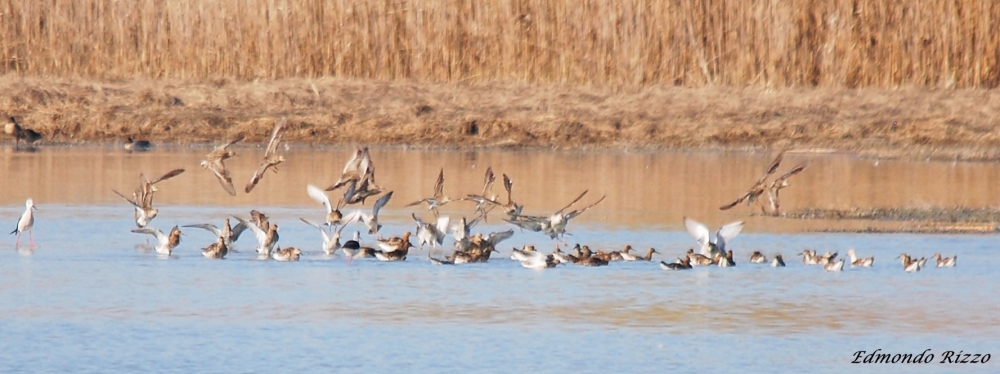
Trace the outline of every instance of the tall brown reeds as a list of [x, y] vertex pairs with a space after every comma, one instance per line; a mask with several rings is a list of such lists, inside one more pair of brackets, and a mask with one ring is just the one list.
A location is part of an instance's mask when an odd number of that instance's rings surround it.
[[0, 72], [36, 76], [109, 78], [162, 77], [193, 79], [233, 78], [238, 79], [331, 76], [376, 79], [411, 79], [437, 82], [494, 81], [558, 82], [619, 86], [666, 85], [860, 86], [1000, 87], [1000, 2], [993, 0], [768, 0], [746, 1], [712, 0], [483, 0], [377, 0], [190, 0], [2, 0], [0, 7]]

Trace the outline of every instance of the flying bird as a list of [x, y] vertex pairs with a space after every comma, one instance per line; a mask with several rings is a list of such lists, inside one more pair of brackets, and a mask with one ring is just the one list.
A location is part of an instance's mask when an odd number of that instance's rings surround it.
[[256, 171], [247, 184], [245, 190], [246, 193], [250, 193], [252, 189], [256, 186], [263, 177], [269, 168], [276, 173], [277, 171], [277, 165], [285, 161], [285, 156], [276, 154], [280, 142], [282, 130], [287, 121], [287, 117], [283, 117], [275, 123], [268, 145], [262, 160]]
[[[780, 209], [779, 194], [780, 190], [789, 186], [787, 179], [799, 173], [805, 169], [806, 165], [805, 163], [797, 165], [789, 171], [774, 180], [768, 184], [766, 179], [778, 169], [782, 161], [786, 151], [782, 151], [772, 162], [762, 177], [744, 194], [732, 202], [719, 208], [721, 210], [727, 210], [732, 208], [746, 200], [748, 207], [756, 202], [759, 206], [763, 214], [776, 216], [780, 214]], [[758, 198], [766, 192], [768, 195], [768, 201], [766, 205]]]
[[450, 197], [444, 195], [443, 191], [444, 181], [444, 176], [443, 169], [442, 167], [436, 181], [434, 187], [434, 193], [432, 197], [422, 199], [406, 205], [408, 207], [417, 205], [422, 203], [426, 203], [429, 209], [433, 211], [435, 218], [439, 216], [438, 208], [452, 201]]
[[155, 185], [162, 181], [170, 179], [184, 172], [184, 169], [175, 169], [151, 181], [146, 178], [144, 174], [140, 174], [140, 184], [133, 193], [131, 199], [121, 193], [113, 189], [112, 191], [131, 204], [132, 204], [135, 210], [135, 220], [137, 227], [141, 228], [145, 226], [158, 215], [158, 210], [153, 207], [153, 193], [159, 190]]
[[236, 156], [235, 152], [226, 149], [245, 138], [242, 134], [235, 139], [225, 144], [219, 146], [209, 153], [201, 163], [201, 167], [205, 168], [213, 172], [224, 189], [232, 196], [236, 196], [236, 191], [233, 184], [231, 175], [224, 165], [224, 160]]

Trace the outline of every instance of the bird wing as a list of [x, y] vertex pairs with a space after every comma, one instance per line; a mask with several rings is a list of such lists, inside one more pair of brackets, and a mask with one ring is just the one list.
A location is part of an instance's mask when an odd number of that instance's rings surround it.
[[161, 245], [168, 243], [169, 239], [162, 231], [156, 228], [148, 227], [141, 228], [135, 228], [130, 231], [134, 233], [139, 233], [153, 235]]
[[434, 187], [434, 197], [440, 199], [444, 196], [443, 194], [444, 176], [443, 169], [442, 167], [436, 181]]
[[604, 195], [604, 196], [594, 203], [586, 207], [571, 212], [565, 215], [565, 220], [568, 220], [573, 218], [581, 214], [587, 210], [598, 204], [603, 201], [606, 197], [606, 195]]
[[380, 210], [384, 207], [391, 198], [394, 191], [391, 191], [379, 198], [375, 203], [373, 209], [373, 217], [377, 220], [378, 215]]
[[217, 148], [217, 149], [224, 150], [233, 145], [243, 140], [245, 135], [241, 134], [228, 143], [224, 144]]
[[788, 178], [801, 172], [805, 169], [806, 165], [805, 163], [798, 165], [789, 171], [779, 177], [772, 182], [771, 186], [773, 187], [781, 184]]
[[493, 168], [489, 166], [485, 174], [484, 182], [484, 186], [482, 196], [489, 196], [489, 192], [490, 192], [495, 181], [495, 175], [492, 169]]
[[505, 231], [499, 232], [493, 232], [483, 239], [491, 245], [495, 246], [504, 240], [508, 239], [514, 235], [514, 230], [513, 229]]
[[786, 152], [787, 151], [783, 151], [779, 153], [779, 154], [772, 162], [768, 168], [765, 175], [762, 179], [766, 179], [767, 174], [768, 175], [773, 174], [780, 165]]
[[210, 169], [217, 178], [224, 189], [232, 196], [236, 196], [236, 191], [232, 181], [232, 178], [230, 173], [225, 167], [221, 159], [215, 159], [207, 164], [209, 171]]
[[427, 223], [413, 213], [411, 213], [412, 218], [417, 222], [418, 227], [426, 227], [427, 225]]
[[408, 207], [418, 205], [422, 203], [428, 202], [432, 200], [433, 199], [427, 198], [426, 198], [408, 204], [404, 207]]
[[250, 223], [255, 225], [264, 232], [270, 227], [269, 218], [264, 214], [256, 210], [251, 210], [250, 215], [251, 215], [251, 219]]
[[172, 178], [184, 172], [186, 170], [184, 169], [176, 169], [171, 171], [152, 181], [149, 181], [148, 184], [155, 184], [162, 181]]
[[267, 148], [265, 152], [265, 158], [274, 155], [277, 151], [278, 146], [280, 142], [283, 128], [287, 121], [287, 117], [283, 117], [275, 123]]
[[191, 225], [185, 225], [181, 227], [183, 227], [200, 228], [211, 232], [217, 236], [221, 236], [222, 233], [220, 229], [214, 225], [210, 224], [195, 224]]
[[259, 227], [254, 222], [248, 222], [243, 219], [239, 217], [233, 216], [236, 219], [242, 224], [243, 224], [254, 233], [258, 242], [262, 247], [267, 241], [267, 232]]
[[450, 217], [448, 216], [438, 217], [436, 224], [437, 229], [442, 235], [446, 233], [448, 229], [448, 227], [450, 223]]
[[751, 195], [751, 192], [747, 192], [747, 193], [743, 195], [734, 201], [729, 204], [719, 207], [720, 210], [727, 210], [732, 208], [739, 204]]
[[510, 178], [505, 174], [503, 174], [503, 177], [504, 187], [507, 192], [507, 202], [509, 205], [512, 200], [511, 201], [512, 191], [512, 182]]
[[248, 227], [247, 221], [239, 220], [239, 222], [236, 226], [232, 227], [231, 234], [231, 241], [234, 242], [238, 240], [240, 236]]
[[506, 222], [513, 224], [523, 229], [537, 232], [544, 230], [547, 222], [548, 222], [548, 218], [541, 217], [527, 216], [519, 216], [515, 219], [505, 219]]
[[690, 236], [694, 238], [702, 247], [706, 246], [710, 240], [710, 232], [706, 225], [692, 219], [685, 217], [684, 222], [686, 228]]
[[569, 208], [583, 198], [589, 191], [590, 190], [585, 190], [585, 191], [566, 206], [556, 212], [556, 214], [562, 213], [564, 211]]
[[717, 231], [716, 236], [716, 245], [720, 251], [725, 251], [726, 244], [738, 235], [742, 231], [744, 223], [743, 221], [736, 221], [723, 226]]
[[330, 241], [330, 237], [328, 233], [321, 226], [314, 222], [305, 218], [300, 217], [300, 220], [307, 224], [316, 228], [320, 231], [323, 237], [324, 243], [326, 243]]
[[471, 228], [475, 226], [485, 218], [485, 213], [481, 213], [480, 215], [475, 218], [471, 221], [470, 220], [467, 225], [470, 229]]
[[362, 157], [361, 162], [359, 166], [360, 167], [359, 174], [362, 174], [362, 178], [367, 179], [374, 183], [375, 177], [375, 169], [373, 161], [370, 154], [369, 148], [365, 147], [362, 151]]
[[343, 217], [341, 221], [343, 226], [345, 226], [356, 221], [363, 222], [363, 218], [364, 214], [360, 211], [354, 211], [347, 214]]
[[138, 208], [141, 208], [138, 202], [125, 196], [119, 192], [113, 189], [111, 189], [114, 193], [118, 195], [128, 202], [134, 206]]
[[255, 186], [262, 178], [266, 172], [272, 165], [269, 161], [265, 158], [260, 164], [255, 172], [249, 181], [245, 188], [245, 193], [250, 193]]
[[309, 184], [307, 187], [307, 192], [310, 197], [317, 202], [323, 204], [326, 208], [328, 214], [332, 212], [333, 208], [329, 199], [325, 192], [313, 185]]

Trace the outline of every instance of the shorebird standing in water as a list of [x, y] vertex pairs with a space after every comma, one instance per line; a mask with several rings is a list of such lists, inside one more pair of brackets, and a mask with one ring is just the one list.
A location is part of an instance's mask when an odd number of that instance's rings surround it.
[[211, 171], [212, 171], [219, 181], [224, 189], [232, 196], [236, 196], [236, 191], [233, 184], [231, 174], [225, 167], [224, 160], [236, 156], [235, 152], [227, 150], [228, 147], [244, 139], [242, 134], [235, 139], [217, 147], [213, 151], [206, 155], [200, 166]]
[[299, 259], [302, 251], [298, 248], [292, 247], [288, 247], [283, 249], [280, 248], [274, 251], [272, 255], [273, 259], [280, 262], [290, 262], [299, 261]]
[[848, 255], [850, 259], [851, 263], [851, 267], [873, 267], [874, 258], [873, 256], [864, 258], [858, 258], [853, 248], [848, 250]]
[[919, 272], [925, 263], [926, 259], [916, 260], [912, 259], [908, 254], [902, 254], [896, 258], [900, 259], [905, 272]]
[[378, 245], [381, 250], [374, 253], [375, 256], [378, 260], [386, 262], [405, 261], [409, 250], [413, 245], [409, 240], [411, 234], [408, 230], [402, 237], [394, 237], [383, 240], [379, 240]]
[[844, 259], [840, 259], [839, 261], [828, 262], [828, 263], [824, 265], [824, 271], [838, 272], [842, 271], [843, 267], [844, 267], [845, 261]]
[[933, 257], [936, 259], [936, 266], [940, 268], [941, 267], [955, 267], [957, 259], [957, 255], [950, 257], [944, 257], [943, 259], [940, 253], [935, 253]]
[[263, 158], [258, 168], [247, 184], [245, 190], [246, 193], [250, 193], [252, 189], [256, 186], [263, 177], [269, 168], [276, 173], [278, 165], [285, 161], [285, 156], [277, 154], [278, 146], [281, 139], [281, 134], [283, 127], [287, 121], [287, 117], [283, 117], [275, 123], [270, 139]]
[[271, 257], [272, 252], [276, 247], [279, 238], [277, 225], [269, 222], [268, 217], [255, 209], [250, 212], [251, 218], [249, 222], [239, 217], [233, 216], [253, 232], [258, 241], [257, 251], [261, 259], [266, 259]]
[[778, 254], [774, 258], [771, 264], [772, 267], [785, 267], [785, 264], [783, 260], [782, 255]]
[[155, 251], [159, 254], [168, 256], [171, 255], [173, 249], [179, 245], [181, 232], [177, 226], [174, 226], [168, 235], [166, 235], [159, 229], [151, 227], [144, 227], [133, 229], [132, 232], [153, 235], [158, 241]]
[[690, 257], [685, 257], [683, 258], [679, 258], [677, 262], [673, 263], [667, 263], [663, 261], [660, 261], [660, 265], [661, 269], [666, 270], [683, 270], [692, 269], [692, 266], [690, 262]]
[[207, 258], [219, 259], [223, 259], [228, 253], [229, 249], [226, 245], [226, 238], [219, 236], [216, 242], [210, 245], [202, 250], [203, 255]]
[[182, 227], [200, 228], [212, 232], [217, 237], [224, 238], [224, 244], [228, 251], [236, 252], [233, 249], [233, 244], [247, 228], [247, 223], [244, 221], [239, 222], [235, 227], [230, 227], [230, 220], [226, 217], [223, 227], [219, 228], [212, 224], [198, 224], [186, 225]]
[[25, 203], [26, 209], [25, 211], [19, 219], [14, 230], [10, 234], [16, 234], [15, 248], [19, 248], [19, 243], [20, 235], [24, 232], [29, 231], [30, 247], [33, 248], [36, 246], [33, 240], [33, 232], [31, 232], [34, 223], [33, 210], [37, 210], [31, 198], [28, 198]]

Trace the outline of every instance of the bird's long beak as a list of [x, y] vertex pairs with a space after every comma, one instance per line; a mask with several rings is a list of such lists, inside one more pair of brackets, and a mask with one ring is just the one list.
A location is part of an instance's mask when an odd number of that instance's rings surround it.
[[32, 209], [37, 211], [38, 210], [36, 206], [32, 205]]

